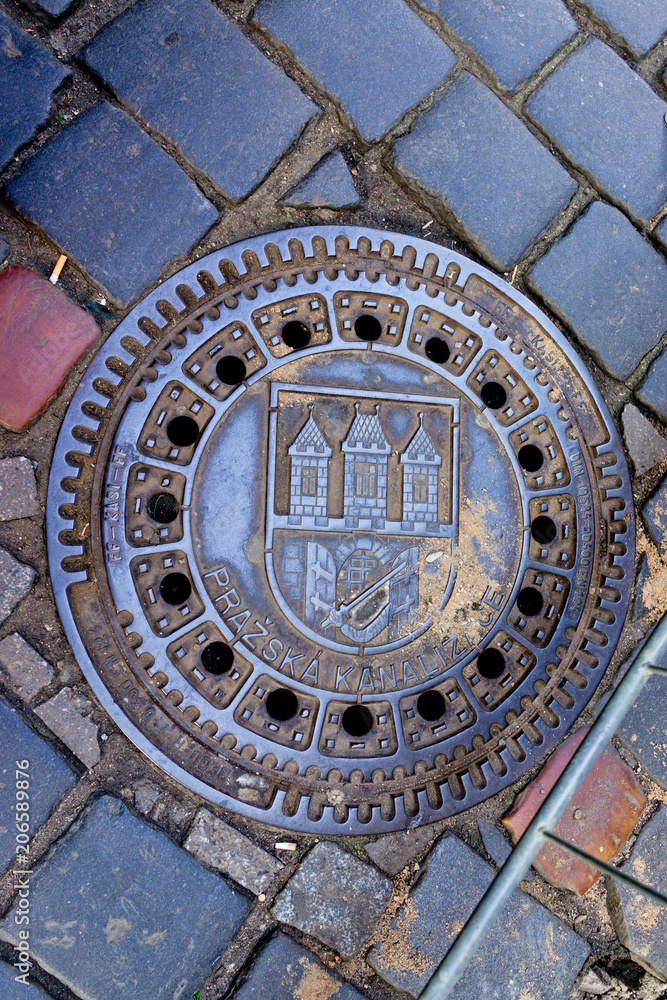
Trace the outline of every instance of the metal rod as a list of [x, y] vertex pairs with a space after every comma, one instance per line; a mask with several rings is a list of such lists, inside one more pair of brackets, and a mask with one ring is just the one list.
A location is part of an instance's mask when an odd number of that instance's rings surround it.
[[606, 874], [626, 884], [660, 905], [667, 907], [667, 897], [657, 891], [600, 859], [552, 833], [546, 831], [542, 834], [546, 839], [558, 845], [570, 853], [580, 858]]
[[482, 898], [420, 996], [420, 1000], [446, 1000], [468, 965], [482, 940], [488, 933], [514, 890], [525, 874], [544, 842], [544, 832], [553, 829], [609, 740], [645, 685], [656, 663], [662, 660], [667, 650], [667, 613], [637, 655], [615, 691], [548, 795], [543, 804]]

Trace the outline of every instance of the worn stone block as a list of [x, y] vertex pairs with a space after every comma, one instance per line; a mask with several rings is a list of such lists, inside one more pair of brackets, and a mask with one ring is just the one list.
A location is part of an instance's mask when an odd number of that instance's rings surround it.
[[[491, 859], [501, 868], [512, 852], [512, 846], [509, 842], [493, 824], [485, 820], [479, 820], [478, 825], [484, 846]], [[535, 879], [533, 874], [529, 869], [522, 878], [529, 881]]]
[[[625, 844], [648, 801], [637, 779], [612, 746], [608, 745], [584, 780], [554, 829], [556, 835], [603, 861], [610, 861]], [[561, 744], [535, 778], [518, 797], [512, 810], [503, 820], [515, 843], [520, 839], [550, 791], [588, 732], [584, 726]], [[540, 851], [532, 864], [536, 871], [551, 884], [582, 895], [600, 878], [601, 871], [555, 845], [547, 844]]]
[[359, 199], [351, 175], [343, 157], [340, 152], [336, 151], [323, 158], [306, 177], [295, 186], [281, 199], [281, 203], [297, 205], [327, 206], [336, 208], [348, 205], [358, 204]]
[[0, 994], [4, 1000], [50, 1000], [49, 995], [36, 983], [29, 978], [27, 983], [16, 981], [15, 977], [21, 974], [18, 969], [4, 961], [0, 961]]
[[528, 5], [520, 0], [505, 0], [501, 5], [492, 0], [476, 0], [475, 4], [466, 0], [435, 0], [432, 6], [452, 28], [474, 48], [504, 86], [511, 89], [530, 76], [559, 48], [578, 31], [576, 23], [559, 0], [533, 0]]
[[53, 680], [54, 674], [52, 667], [17, 633], [12, 633], [0, 641], [0, 672], [7, 681], [12, 689], [23, 701], [28, 702]]
[[623, 411], [622, 418], [623, 428], [626, 445], [637, 475], [642, 475], [667, 458], [667, 441], [640, 412], [633, 404], [627, 404]]
[[373, 862], [389, 875], [393, 877], [418, 855], [420, 851], [435, 839], [435, 834], [430, 826], [383, 835], [375, 842], [368, 843], [365, 847], [366, 852]]
[[0, 423], [11, 430], [22, 431], [34, 421], [60, 390], [70, 369], [98, 338], [99, 331], [93, 319], [71, 301], [63, 291], [30, 270], [18, 265], [12, 265], [0, 274]]
[[154, 807], [160, 796], [160, 788], [149, 781], [142, 781], [135, 787], [134, 798], [134, 804], [136, 809], [143, 815], [148, 815]]
[[2, 84], [0, 91], [0, 165], [7, 163], [18, 148], [31, 138], [36, 128], [45, 121], [49, 114], [52, 92], [71, 71], [49, 53], [39, 40], [22, 29], [0, 10], [0, 77]]
[[63, 688], [53, 697], [35, 709], [35, 712], [51, 730], [89, 769], [100, 761], [100, 752], [97, 740], [98, 726], [86, 716], [92, 711], [92, 702], [68, 688]]
[[651, 676], [646, 685], [619, 727], [618, 733], [640, 763], [644, 771], [663, 788], [667, 789], [667, 679], [658, 675]]
[[308, 1000], [362, 1000], [361, 995], [349, 985], [336, 978], [327, 971], [315, 955], [298, 945], [282, 933], [275, 933], [256, 958], [246, 978], [233, 995], [233, 1000]]
[[40, 738], [23, 720], [20, 714], [0, 697], [0, 731], [2, 735], [2, 757], [0, 761], [0, 870], [4, 869], [16, 853], [15, 805], [16, 775], [16, 761], [29, 760], [30, 804], [30, 834], [34, 833], [46, 820], [63, 794], [75, 784], [76, 778], [72, 771], [57, 755], [48, 742]]
[[640, 560], [639, 567], [636, 578], [635, 589], [635, 604], [633, 621], [640, 617], [649, 609], [649, 605], [645, 601], [645, 588], [649, 585], [651, 578], [651, 573], [647, 557], [644, 553]]
[[198, 860], [228, 875], [245, 888], [256, 894], [263, 892], [277, 872], [283, 867], [281, 863], [242, 834], [225, 823], [203, 807], [198, 812], [184, 845]]
[[73, 0], [31, 0], [31, 2], [53, 16], [58, 16], [65, 12], [72, 4]]
[[295, 874], [277, 898], [273, 912], [277, 919], [309, 934], [338, 951], [344, 957], [352, 957], [357, 954], [375, 929], [391, 893], [391, 882], [373, 869], [331, 842], [319, 842], [308, 854]]
[[268, 60], [248, 39], [207, 0], [174, 0], [167, 5], [159, 0], [140, 0], [99, 32], [85, 50], [85, 59], [145, 121], [172, 139], [195, 165], [204, 171], [232, 198], [242, 198], [255, 188], [319, 110], [278, 66]]
[[636, 394], [640, 400], [656, 412], [662, 420], [667, 421], [667, 352], [663, 352], [654, 362], [649, 369], [648, 376]]
[[[663, 245], [667, 246], [667, 218], [664, 218], [660, 224], [654, 229], [654, 234], [660, 241]], [[663, 81], [667, 84], [667, 64], [666, 67], [662, 74]]]
[[664, 481], [658, 490], [645, 505], [642, 512], [654, 539], [662, 552], [667, 552], [667, 481]]
[[[190, 997], [206, 978], [219, 956], [238, 931], [249, 907], [248, 901], [157, 830], [131, 815], [119, 800], [108, 797], [98, 798], [34, 871], [31, 881], [31, 951], [40, 965], [67, 985], [76, 995], [94, 1000], [113, 1000], [126, 996], [136, 1000], [171, 1000], [175, 997]], [[2, 935], [11, 942], [15, 940], [14, 908], [3, 922]]]
[[405, 113], [441, 82], [454, 65], [455, 57], [447, 45], [401, 0], [302, 0], [261, 0], [255, 12], [256, 19], [290, 47], [298, 59], [341, 104], [365, 139], [374, 140], [380, 137]]
[[578, 984], [579, 991], [594, 996], [601, 996], [607, 994], [613, 987], [613, 982], [610, 976], [601, 968], [590, 968]]
[[8, 242], [0, 237], [0, 264], [2, 264], [9, 258], [10, 252], [10, 246]]
[[471, 238], [505, 268], [520, 257], [567, 204], [576, 191], [576, 183], [514, 114], [482, 83], [468, 73], [464, 73], [419, 119], [411, 133], [396, 142], [395, 164], [411, 183], [415, 183], [448, 206], [468, 231]]
[[[619, 882], [608, 878], [610, 910], [617, 934], [636, 961], [649, 971], [663, 979], [667, 978], [667, 908], [659, 905]], [[667, 810], [661, 805], [658, 810], [642, 830], [633, 848], [630, 858], [620, 866], [620, 870], [667, 896], [667, 853], [664, 846], [667, 841]]]
[[[133, 299], [149, 281], [157, 280], [162, 266], [176, 254], [184, 253], [217, 220], [217, 212], [170, 156], [122, 111], [103, 102], [82, 115], [32, 157], [5, 190], [24, 215], [41, 225], [51, 238], [82, 265], [92, 277], [123, 303]], [[63, 192], [76, 192], [76, 197], [63, 197]]]
[[587, 0], [587, 5], [609, 23], [614, 31], [622, 36], [636, 49], [643, 52], [655, 45], [667, 30], [667, 9], [661, 0]]
[[567, 157], [592, 176], [613, 195], [627, 204], [638, 216], [650, 218], [667, 199], [667, 179], [663, 165], [666, 103], [611, 49], [598, 39], [590, 38], [585, 44], [566, 59], [527, 101], [527, 110], [564, 150]]
[[[371, 950], [367, 960], [377, 972], [394, 987], [417, 998], [493, 879], [494, 872], [481, 858], [455, 837], [445, 835], [438, 843], [428, 861], [426, 871], [395, 918], [380, 944]], [[481, 997], [496, 997], [508, 1000], [568, 1000], [576, 977], [589, 951], [585, 942], [540, 905], [520, 891], [515, 891], [489, 934], [483, 941], [470, 965], [451, 993], [451, 1000], [477, 1000]]]
[[12, 458], [0, 459], [0, 520], [10, 520], [23, 517], [31, 516], [40, 512], [33, 463], [29, 458], [16, 456]]
[[622, 213], [607, 205], [595, 201], [560, 242], [555, 243], [528, 276], [529, 284], [573, 329], [602, 366], [615, 377], [623, 379], [630, 374], [667, 328], [667, 264], [643, 238]]
[[4, 621], [19, 602], [29, 593], [35, 578], [35, 571], [30, 567], [18, 561], [5, 548], [0, 548], [0, 622]]

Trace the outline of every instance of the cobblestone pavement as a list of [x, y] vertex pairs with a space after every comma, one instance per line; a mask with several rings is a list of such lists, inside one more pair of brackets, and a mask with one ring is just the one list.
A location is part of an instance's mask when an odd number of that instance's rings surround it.
[[[544, 772], [449, 821], [380, 838], [313, 839], [243, 820], [182, 790], [138, 753], [99, 706], [73, 658], [56, 615], [45, 556], [44, 507], [50, 459], [65, 407], [95, 349], [140, 296], [190, 261], [236, 240], [274, 229], [337, 222], [423, 235], [489, 265], [544, 308], [579, 351], [624, 434], [631, 461], [639, 538], [636, 598], [619, 650], [600, 691], [602, 700], [627, 656], [664, 609], [667, 581], [667, 110], [667, 10], [662, 0], [331, 0], [0, 0], [0, 338], [0, 787], [0, 915], [0, 994], [4, 1000], [23, 998], [332, 1000], [417, 996], [511, 847], [506, 833], [523, 829], [536, 799], [571, 752], [564, 743]], [[553, 850], [521, 884], [453, 996], [527, 1000], [596, 996], [654, 999], [667, 996], [667, 915], [589, 868], [566, 871]], [[667, 715], [665, 681], [655, 677], [627, 717], [564, 823], [585, 847], [666, 892]], [[15, 762], [30, 759], [30, 895], [13, 865]], [[47, 281], [61, 252], [69, 257], [56, 288]], [[30, 966], [20, 918], [30, 900]]]

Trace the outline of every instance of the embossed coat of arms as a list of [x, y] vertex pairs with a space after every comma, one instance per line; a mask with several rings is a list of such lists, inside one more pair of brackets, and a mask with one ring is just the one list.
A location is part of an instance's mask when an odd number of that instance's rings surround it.
[[420, 595], [420, 576], [429, 560], [450, 563], [458, 525], [458, 400], [315, 386], [273, 383], [271, 395], [266, 530], [267, 573], [283, 611], [301, 630], [325, 647], [350, 653], [369, 647], [378, 653], [398, 648], [428, 629], [433, 620]]

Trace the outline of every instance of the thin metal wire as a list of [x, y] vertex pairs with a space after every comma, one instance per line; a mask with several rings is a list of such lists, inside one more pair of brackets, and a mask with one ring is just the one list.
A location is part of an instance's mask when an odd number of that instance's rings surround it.
[[667, 673], [664, 669], [654, 666], [667, 654], [667, 614], [665, 614], [634, 660], [588, 733], [549, 793], [541, 807], [489, 887], [420, 996], [420, 1000], [447, 1000], [480, 945], [543, 845], [545, 832], [552, 830], [622, 720], [653, 673]]
[[542, 834], [546, 839], [558, 845], [570, 853], [586, 861], [594, 867], [622, 882], [661, 905], [667, 907], [667, 897], [617, 868], [597, 858], [593, 855], [579, 848], [570, 842], [563, 839], [552, 833], [546, 831]]

